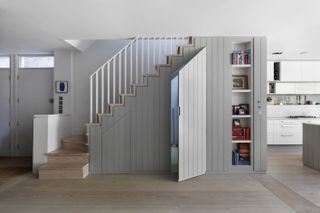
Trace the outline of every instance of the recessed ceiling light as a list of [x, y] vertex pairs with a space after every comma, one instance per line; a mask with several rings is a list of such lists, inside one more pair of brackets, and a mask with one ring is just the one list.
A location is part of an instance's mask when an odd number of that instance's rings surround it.
[[307, 51], [303, 51], [298, 54], [307, 54], [309, 52]]
[[274, 52], [271, 54], [276, 55], [280, 55], [284, 53], [282, 52]]

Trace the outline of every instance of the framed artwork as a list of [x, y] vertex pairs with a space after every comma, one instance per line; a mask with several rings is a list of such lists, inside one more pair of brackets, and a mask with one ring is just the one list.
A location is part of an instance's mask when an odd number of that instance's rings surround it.
[[55, 92], [58, 93], [68, 93], [68, 81], [56, 81], [55, 84]]
[[233, 75], [232, 77], [232, 81], [233, 85], [232, 89], [236, 90], [243, 89], [248, 89], [248, 76], [246, 75]]
[[244, 110], [244, 114], [250, 114], [249, 108], [249, 104], [239, 104], [239, 107]]

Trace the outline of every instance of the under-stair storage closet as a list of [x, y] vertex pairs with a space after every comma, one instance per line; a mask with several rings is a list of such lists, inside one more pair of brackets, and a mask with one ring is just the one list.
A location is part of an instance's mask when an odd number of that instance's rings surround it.
[[180, 69], [173, 74], [171, 82], [171, 160], [173, 172], [178, 172], [178, 181], [181, 181], [195, 177], [206, 173], [206, 48], [203, 48], [199, 53]]

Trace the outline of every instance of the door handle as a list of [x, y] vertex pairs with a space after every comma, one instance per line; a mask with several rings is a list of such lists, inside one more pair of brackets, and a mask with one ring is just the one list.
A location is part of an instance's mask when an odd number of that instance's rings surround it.
[[285, 137], [290, 137], [295, 135], [292, 134], [286, 134], [288, 135], [283, 134], [280, 136]]

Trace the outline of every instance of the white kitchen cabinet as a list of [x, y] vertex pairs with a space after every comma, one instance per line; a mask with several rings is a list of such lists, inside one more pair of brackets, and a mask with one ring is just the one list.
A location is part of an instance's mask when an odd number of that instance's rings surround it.
[[302, 135], [303, 129], [303, 123], [308, 123], [316, 121], [320, 121], [320, 119], [314, 119], [310, 120], [304, 119], [296, 119], [298, 120], [292, 119], [268, 119], [267, 123], [267, 127], [268, 145], [302, 145], [303, 141], [303, 133]]
[[320, 61], [302, 61], [301, 63], [302, 67], [301, 80], [304, 81], [320, 81]]
[[268, 61], [267, 64], [267, 81], [274, 81], [274, 61]]
[[317, 93], [316, 88], [316, 83], [297, 83], [296, 82], [295, 87], [296, 94], [315, 94]]
[[296, 94], [296, 84], [294, 83], [276, 83], [276, 88], [275, 90], [277, 94]]
[[283, 81], [301, 81], [302, 73], [302, 66], [301, 61], [282, 61], [280, 64], [280, 80]]
[[320, 83], [315, 83], [315, 94], [320, 94]]
[[268, 145], [273, 144], [274, 144], [274, 137], [272, 136], [274, 136], [273, 132], [274, 134], [274, 121], [272, 120], [267, 120], [267, 143]]

